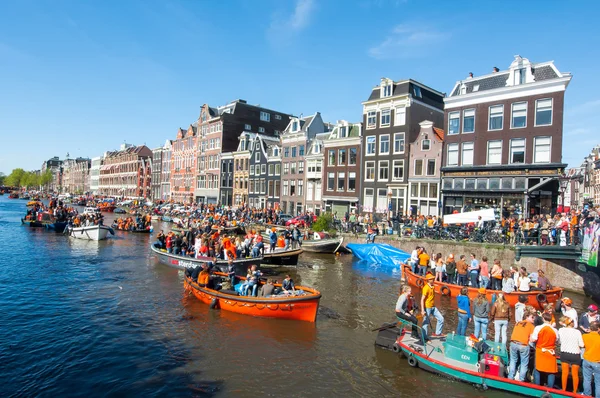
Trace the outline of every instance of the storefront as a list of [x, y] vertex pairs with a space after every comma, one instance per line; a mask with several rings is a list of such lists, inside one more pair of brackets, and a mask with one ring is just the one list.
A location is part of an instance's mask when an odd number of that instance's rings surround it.
[[466, 172], [459, 172], [442, 170], [442, 206], [443, 214], [479, 210], [487, 208], [494, 208], [499, 216], [519, 218], [542, 214], [552, 214], [556, 212], [559, 189], [558, 178], [563, 169], [532, 170], [526, 169], [518, 170], [502, 169], [500, 170], [477, 170]]
[[337, 217], [341, 219], [347, 213], [351, 214], [356, 212], [357, 207], [358, 203], [358, 198], [341, 198], [327, 197], [323, 197], [325, 205], [324, 210], [326, 212], [330, 212], [333, 214], [337, 213]]

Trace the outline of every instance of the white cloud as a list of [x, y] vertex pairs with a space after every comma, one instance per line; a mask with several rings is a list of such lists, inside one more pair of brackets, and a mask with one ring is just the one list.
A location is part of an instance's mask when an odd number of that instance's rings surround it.
[[267, 34], [269, 39], [274, 42], [285, 42], [309, 25], [315, 6], [314, 0], [297, 0], [293, 11], [290, 16], [280, 12], [273, 15], [271, 21]]
[[425, 26], [412, 26], [404, 24], [396, 26], [386, 38], [379, 44], [370, 48], [368, 51], [369, 56], [378, 59], [403, 58], [411, 58], [420, 57], [431, 53], [432, 48], [438, 45], [450, 37], [449, 33], [444, 34], [432, 28]]

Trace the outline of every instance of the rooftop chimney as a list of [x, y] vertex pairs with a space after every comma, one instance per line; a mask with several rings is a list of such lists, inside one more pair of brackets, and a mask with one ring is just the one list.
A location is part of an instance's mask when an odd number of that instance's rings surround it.
[[499, 71], [500, 70], [496, 67], [493, 67], [493, 73], [495, 73]]

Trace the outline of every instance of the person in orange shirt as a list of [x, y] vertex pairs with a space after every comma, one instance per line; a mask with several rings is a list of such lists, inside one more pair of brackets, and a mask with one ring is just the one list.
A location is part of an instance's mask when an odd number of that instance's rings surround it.
[[553, 389], [555, 380], [555, 375], [558, 371], [556, 352], [556, 346], [558, 339], [558, 333], [555, 328], [551, 326], [552, 319], [552, 315], [545, 312], [542, 315], [544, 324], [537, 326], [531, 336], [530, 341], [536, 345], [536, 355], [534, 374], [534, 384], [541, 385], [541, 378], [542, 374], [547, 375], [547, 386]]
[[519, 371], [519, 380], [524, 382], [529, 364], [530, 350], [529, 343], [530, 337], [534, 331], [534, 321], [536, 316], [535, 312], [529, 312], [524, 315], [524, 320], [515, 324], [512, 333], [509, 346], [510, 358], [510, 369], [508, 377], [512, 381], [515, 376], [518, 362], [520, 362]]
[[425, 249], [421, 247], [421, 249], [418, 255], [419, 261], [419, 268], [418, 266], [419, 271], [419, 275], [425, 275], [429, 266], [430, 257], [427, 253]]
[[431, 274], [427, 274], [425, 277], [426, 283], [422, 290], [421, 305], [421, 310], [423, 317], [423, 323], [422, 327], [425, 337], [428, 333], [428, 328], [431, 322], [430, 316], [434, 316], [437, 320], [436, 331], [432, 335], [432, 337], [445, 337], [442, 333], [444, 322], [444, 318], [440, 311], [435, 306], [435, 295], [434, 284], [435, 276]]
[[593, 378], [595, 383], [595, 394], [596, 398], [600, 398], [600, 336], [599, 332], [600, 326], [600, 322], [592, 322], [590, 325], [590, 332], [583, 335], [583, 340], [585, 348], [583, 355], [583, 377], [584, 395], [592, 396], [592, 391], [591, 384]]

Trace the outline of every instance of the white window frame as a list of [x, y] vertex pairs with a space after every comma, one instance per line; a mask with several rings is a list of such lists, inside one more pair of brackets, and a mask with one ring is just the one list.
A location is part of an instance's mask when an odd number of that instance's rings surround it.
[[[425, 171], [425, 176], [435, 176], [436, 174], [436, 168], [437, 166], [436, 159], [434, 159], [428, 158], [426, 164], [424, 168], [425, 168], [424, 173]], [[433, 174], [428, 174], [428, 165], [430, 161], [433, 161], [434, 165], [434, 170]]]
[[394, 126], [404, 126], [406, 123], [406, 107], [399, 107], [395, 109], [394, 122]]
[[245, 124], [245, 130], [250, 131], [252, 130], [250, 129], [252, 129], [250, 124]]
[[[460, 144], [458, 143], [449, 143], [451, 144], [447, 144], [447, 152], [446, 157], [447, 155], [447, 160], [446, 162], [448, 167], [458, 166], [459, 165], [460, 153]], [[456, 162], [454, 163], [450, 163], [450, 153], [452, 152], [456, 152]]]
[[[541, 126], [552, 126], [554, 113], [553, 112], [553, 98], [540, 98], [542, 99], [537, 99], [535, 103], [534, 126], [536, 127]], [[539, 101], [550, 101], [550, 123], [548, 124], [538, 124], [537, 118], [539, 106]]]
[[[379, 155], [389, 155], [390, 153], [390, 135], [388, 134], [383, 134], [379, 136]], [[387, 143], [388, 148], [387, 152], [383, 152], [382, 150], [382, 146], [383, 140], [381, 140], [385, 137], [387, 137]]]
[[[413, 168], [413, 174], [416, 176], [423, 176], [424, 168], [424, 159], [420, 158], [418, 159], [414, 159]], [[416, 162], [418, 161], [421, 161], [421, 173], [419, 174], [417, 174]]]
[[[533, 163], [538, 164], [551, 163], [552, 155], [551, 150], [552, 152], [552, 137], [550, 136], [536, 136], [538, 137], [534, 137], [534, 144], [533, 159]], [[538, 147], [537, 141], [540, 139], [547, 139], [549, 140], [548, 149], [548, 161], [537, 161], [537, 145]]]
[[[391, 177], [392, 181], [396, 182], [405, 180], [404, 179], [404, 159], [394, 159], [392, 162], [392, 170]], [[399, 179], [394, 176], [394, 171], [398, 165], [401, 170], [402, 168], [402, 178]]]
[[[449, 112], [448, 115], [448, 135], [456, 135], [460, 134], [461, 128], [461, 115], [460, 111], [455, 111], [453, 112]], [[452, 133], [450, 129], [451, 124], [451, 120], [455, 120], [454, 119], [458, 120], [458, 128], [456, 132]]]
[[[405, 147], [406, 143], [405, 138], [405, 133], [403, 132], [397, 132], [399, 133], [394, 133], [393, 138], [394, 136], [393, 145], [393, 153], [396, 154], [401, 154], [405, 153]], [[402, 137], [402, 138], [403, 146], [402, 144], [403, 150], [401, 151], [396, 151], [396, 137], [401, 135]]]
[[[375, 129], [377, 126], [377, 111], [375, 110], [369, 110], [367, 113], [367, 129]], [[374, 122], [372, 123], [370, 123], [370, 119], [373, 118]]]
[[[389, 127], [391, 124], [391, 109], [382, 109], [380, 112], [380, 127]], [[384, 116], [387, 115], [387, 123], [384, 123]]]
[[261, 174], [266, 174], [266, 164], [261, 164]]
[[265, 131], [264, 127], [259, 127], [258, 130], [259, 133], [264, 133]]
[[[470, 134], [475, 133], [476, 113], [474, 108], [469, 108], [471, 109], [467, 109], [463, 110], [462, 129], [462, 133], [465, 134]], [[472, 111], [473, 123], [473, 131], [465, 131], [465, 118], [471, 116], [467, 116], [467, 113], [471, 113]]]
[[270, 122], [270, 113], [265, 112], [261, 111], [260, 114], [260, 120], [263, 121]]
[[[526, 101], [520, 101], [511, 104], [511, 115], [510, 128], [513, 129], [520, 129], [527, 128], [527, 122], [528, 102]], [[522, 105], [520, 104], [525, 104], [525, 123], [523, 127], [514, 127], [514, 112], [515, 105]]]
[[[486, 160], [486, 164], [489, 165], [501, 165], [502, 163], [503, 140], [491, 140], [487, 142]], [[499, 150], [500, 154], [499, 155], [499, 162], [495, 163], [491, 163], [490, 160], [490, 152], [491, 144], [497, 144], [495, 143], [500, 143]], [[496, 149], [498, 148], [493, 148]]]
[[[380, 160], [378, 163], [378, 167], [376, 171], [377, 182], [378, 181], [389, 181], [390, 177], [390, 166], [389, 168], [390, 163], [389, 160]], [[387, 178], [382, 178], [380, 177], [380, 173], [383, 168], [382, 165], [384, 163], [388, 165], [384, 168], [387, 168]]]
[[[356, 190], [357, 180], [356, 182], [357, 175], [356, 177], [356, 172], [349, 172], [348, 174], [347, 187], [347, 191], [350, 192], [355, 192]], [[351, 179], [352, 177], [354, 180], [354, 189], [350, 189], [350, 185], [349, 183]]]
[[[336, 191], [335, 190], [337, 182], [336, 174], [333, 172], [328, 172], [327, 177], [326, 186], [326, 190], [330, 192]], [[332, 178], [333, 178], [333, 185], [332, 189], [329, 189], [329, 179]]]
[[[365, 164], [365, 181], [375, 181], [376, 169], [376, 162], [374, 161], [366, 161]], [[372, 178], [368, 178], [368, 170], [370, 166], [370, 164], [372, 165], [373, 173]]]
[[[523, 164], [525, 163], [526, 151], [526, 142], [527, 142], [526, 138], [512, 138], [514, 139], [510, 139], [509, 146], [509, 164]], [[524, 158], [522, 163], [519, 163], [513, 162], [513, 152], [514, 148], [513, 143], [516, 141], [522, 141], [523, 143], [523, 158]]]
[[[344, 172], [338, 172], [336, 177], [335, 186], [337, 192], [345, 192], [347, 187], [346, 180], [346, 173]], [[342, 178], [344, 182], [344, 186], [343, 189], [339, 189], [339, 184], [340, 178]]]
[[380, 97], [382, 98], [391, 97], [392, 95], [392, 90], [393, 84], [387, 84], [381, 87], [381, 93]]
[[[366, 143], [365, 148], [365, 156], [375, 156], [377, 149], [377, 141], [376, 136], [372, 135], [374, 136], [366, 136], [365, 143]], [[373, 139], [373, 151], [371, 154], [369, 151], [369, 139]]]
[[[503, 129], [504, 117], [504, 105], [502, 104], [496, 104], [498, 105], [493, 105], [489, 106], [488, 111], [488, 131], [498, 131]], [[492, 108], [500, 108], [501, 112], [495, 114], [497, 118], [499, 114], [502, 120], [501, 125], [499, 129], [493, 129], [491, 128], [492, 112]]]
[[[337, 150], [337, 165], [340, 166], [345, 166], [348, 161], [348, 152], [347, 148], [341, 148]], [[341, 155], [340, 157], [341, 151], [344, 151], [345, 156], [343, 157], [345, 158], [343, 164], [341, 161]]]
[[[463, 166], [473, 166], [474, 164], [474, 142], [463, 142], [461, 145], [460, 160], [460, 164]], [[465, 156], [464, 157], [465, 151], [465, 145], [470, 145], [472, 146], [471, 151], [472, 155], [471, 156], [471, 163], [466, 163], [464, 162]]]
[[[421, 140], [421, 151], [427, 151], [431, 150], [431, 139], [425, 139]], [[424, 149], [424, 143], [426, 140], [429, 144], [429, 148], [428, 149]]]

